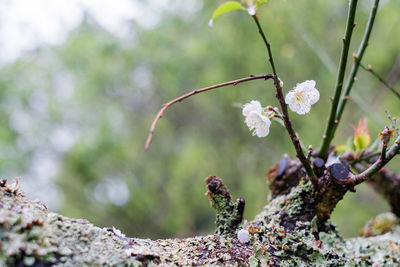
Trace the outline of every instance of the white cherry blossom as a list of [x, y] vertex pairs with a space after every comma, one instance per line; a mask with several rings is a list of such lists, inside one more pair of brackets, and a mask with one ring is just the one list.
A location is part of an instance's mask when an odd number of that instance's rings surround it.
[[285, 98], [286, 105], [287, 103], [290, 109], [298, 114], [303, 115], [309, 112], [311, 108], [311, 105], [315, 104], [319, 99], [320, 95], [318, 90], [315, 87], [316, 84], [314, 80], [308, 80], [304, 82], [297, 84], [293, 90], [289, 91]]
[[269, 118], [266, 116], [254, 110], [253, 109], [246, 117], [245, 122], [251, 131], [253, 131], [253, 135], [256, 135], [261, 138], [266, 136], [269, 134], [269, 130], [271, 122]]
[[252, 100], [251, 102], [244, 105], [242, 112], [243, 116], [245, 116], [245, 122], [254, 135], [256, 135], [261, 138], [266, 136], [269, 134], [269, 130], [271, 122], [269, 117], [273, 114], [263, 112], [265, 111], [263, 107], [262, 107], [260, 102], [256, 100]]
[[251, 102], [244, 105], [243, 110], [242, 112], [243, 116], [247, 117], [250, 113], [250, 112], [255, 111], [260, 114], [262, 113], [263, 109], [259, 101], [255, 100], [252, 100]]

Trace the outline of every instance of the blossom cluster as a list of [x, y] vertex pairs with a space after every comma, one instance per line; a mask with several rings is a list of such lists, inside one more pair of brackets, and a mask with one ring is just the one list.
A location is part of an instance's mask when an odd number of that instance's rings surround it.
[[[303, 115], [309, 112], [311, 108], [311, 105], [315, 104], [319, 99], [320, 95], [318, 90], [315, 87], [316, 83], [312, 80], [308, 80], [304, 82], [298, 84], [292, 89], [294, 90], [289, 91], [285, 98], [285, 103], [288, 104], [290, 109], [298, 114]], [[269, 134], [269, 130], [271, 123], [270, 119], [276, 116], [277, 112], [268, 112], [269, 108], [263, 108], [260, 102], [256, 100], [252, 100], [251, 102], [244, 105], [243, 108], [242, 113], [245, 118], [245, 122], [248, 127], [253, 134], [261, 138], [266, 136]], [[281, 81], [281, 87], [283, 84]]]
[[264, 137], [268, 135], [269, 134], [269, 130], [271, 123], [270, 119], [264, 111], [259, 101], [254, 100], [249, 103], [245, 104], [242, 113], [245, 117], [245, 122], [251, 131], [253, 131], [253, 135], [257, 135], [259, 137]]

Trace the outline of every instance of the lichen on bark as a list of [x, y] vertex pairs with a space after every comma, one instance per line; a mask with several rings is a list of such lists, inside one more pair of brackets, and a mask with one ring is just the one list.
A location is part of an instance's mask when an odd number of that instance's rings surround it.
[[244, 198], [238, 198], [235, 203], [232, 201], [231, 196], [228, 188], [224, 184], [221, 178], [212, 175], [205, 179], [206, 184], [208, 191], [207, 189], [206, 195], [208, 196], [211, 207], [216, 210], [216, 234], [222, 235], [223, 234], [233, 234], [239, 226], [243, 219], [243, 215], [245, 204]]
[[[376, 223], [385, 226], [385, 231], [376, 231], [367, 237], [343, 239], [332, 222], [328, 220], [324, 223], [326, 231], [321, 231], [316, 215], [305, 209], [309, 208], [312, 185], [309, 181], [302, 179], [286, 193], [276, 195], [253, 220], [240, 224], [239, 218], [241, 213], [236, 203], [232, 201], [226, 187], [219, 177], [207, 178], [207, 193], [211, 202], [224, 200], [229, 205], [221, 205], [214, 203], [218, 213], [223, 214], [224, 233], [181, 239], [152, 240], [127, 237], [115, 228], [99, 228], [82, 219], [71, 219], [49, 211], [42, 203], [26, 198], [14, 183], [8, 186], [4, 183], [0, 184], [0, 266], [152, 266], [157, 265], [172, 266], [208, 265], [227, 266], [364, 266], [372, 265], [379, 266], [397, 266], [400, 262], [400, 228], [397, 220], [382, 224], [382, 218], [377, 218]], [[241, 226], [250, 233], [250, 242], [243, 244], [236, 237], [235, 233]], [[218, 182], [216, 187], [209, 186], [211, 181]], [[391, 215], [385, 215], [386, 220]]]

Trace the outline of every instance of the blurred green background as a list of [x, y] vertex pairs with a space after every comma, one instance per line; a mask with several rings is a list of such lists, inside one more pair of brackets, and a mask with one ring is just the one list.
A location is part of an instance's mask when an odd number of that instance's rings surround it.
[[[268, 195], [265, 173], [285, 153], [295, 156], [290, 140], [282, 127], [274, 122], [267, 138], [252, 137], [245, 125], [238, 105], [257, 98], [264, 105], [277, 105], [271, 81], [254, 81], [196, 96], [170, 108], [159, 124], [149, 151], [145, 152], [143, 148], [151, 122], [162, 104], [193, 89], [254, 74], [270, 73], [263, 44], [252, 20], [246, 12], [236, 11], [220, 17], [210, 30], [208, 21], [213, 11], [222, 1], [207, 0], [201, 1], [163, 1], [162, 8], [154, 1], [134, 1], [149, 9], [156, 8], [157, 12], [146, 18], [152, 26], [146, 26], [137, 19], [126, 20], [124, 34], [117, 34], [101, 25], [89, 10], [85, 12], [79, 25], [69, 32], [64, 41], [54, 45], [44, 43], [0, 66], [0, 173], [7, 178], [21, 177], [24, 191], [30, 196], [39, 198], [53, 210], [70, 217], [85, 218], [100, 226], [115, 226], [130, 236], [156, 238], [189, 236], [213, 231], [214, 214], [205, 196], [204, 178], [212, 173], [222, 177], [234, 196], [246, 198], [245, 219], [250, 220], [267, 203]], [[347, 1], [303, 0], [289, 1], [271, 0], [258, 11], [261, 23], [271, 43], [278, 72], [288, 92], [296, 83], [314, 79], [322, 97], [306, 117], [291, 113], [295, 128], [305, 144], [319, 145], [329, 110], [329, 97], [332, 93], [348, 6]], [[385, 109], [395, 116], [400, 116], [400, 101], [366, 72], [360, 70], [353, 94], [335, 138], [335, 144], [344, 144], [353, 131], [351, 127], [362, 117], [367, 117], [373, 139], [386, 123]], [[365, 60], [396, 86], [400, 86], [400, 1], [382, 1]], [[388, 205], [367, 185], [360, 185], [356, 193], [349, 193], [334, 211], [333, 219], [345, 236], [355, 236], [369, 217], [388, 210]], [[351, 52], [357, 50], [372, 2], [360, 0]], [[391, 164], [391, 169], [400, 171], [398, 157]]]

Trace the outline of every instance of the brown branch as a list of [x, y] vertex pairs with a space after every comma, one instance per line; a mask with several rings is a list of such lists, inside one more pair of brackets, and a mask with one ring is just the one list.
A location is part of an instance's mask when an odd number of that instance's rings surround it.
[[251, 75], [248, 77], [243, 78], [218, 84], [203, 88], [194, 90], [186, 94], [174, 99], [169, 102], [162, 105], [162, 107], [158, 113], [151, 126], [150, 130], [145, 146], [145, 150], [148, 150], [149, 146], [150, 146], [155, 129], [158, 122], [163, 116], [165, 110], [174, 104], [199, 93], [205, 92], [211, 90], [222, 87], [230, 85], [234, 85], [234, 86], [240, 83], [249, 81], [254, 80], [262, 79], [267, 80], [274, 77], [275, 76], [271, 74], [268, 74], [264, 75]]
[[398, 137], [397, 137], [393, 144], [387, 152], [386, 153], [386, 148], [382, 149], [382, 151], [380, 157], [375, 162], [362, 172], [361, 173], [357, 175], [353, 175], [352, 173], [349, 174], [349, 178], [346, 180], [346, 184], [352, 185], [354, 186], [359, 184], [367, 180], [371, 177], [377, 173], [391, 160], [398, 154], [400, 153], [400, 136]]
[[268, 54], [269, 62], [273, 71], [274, 79], [274, 83], [276, 91], [276, 97], [281, 107], [282, 116], [284, 123], [286, 129], [290, 137], [296, 151], [296, 155], [303, 165], [305, 169], [307, 174], [314, 185], [317, 185], [318, 178], [317, 178], [312, 169], [310, 162], [306, 157], [303, 152], [299, 138], [293, 128], [289, 115], [287, 105], [284, 98], [281, 84], [279, 79], [277, 75], [276, 69], [272, 55], [271, 46], [266, 37], [258, 19], [257, 15], [252, 15], [253, 18], [257, 26], [259, 34], [260, 34], [265, 45], [267, 49]]
[[382, 148], [380, 156], [380, 160], [383, 161], [387, 160], [386, 159], [386, 155], [387, 145], [389, 145], [385, 142], [384, 141]]
[[290, 158], [286, 154], [278, 164], [270, 168], [267, 173], [266, 176], [269, 185], [270, 195], [272, 199], [278, 196], [288, 194], [292, 188], [298, 185], [301, 179], [305, 176], [305, 172], [302, 165], [300, 161]]
[[234, 234], [243, 220], [243, 216], [245, 204], [245, 200], [242, 198], [238, 198], [235, 203], [231, 197], [229, 190], [223, 182], [222, 179], [214, 175], [212, 175], [205, 179], [205, 182], [207, 186], [207, 190], [206, 195], [208, 196], [211, 207], [216, 210], [216, 233], [220, 235], [225, 234]]

